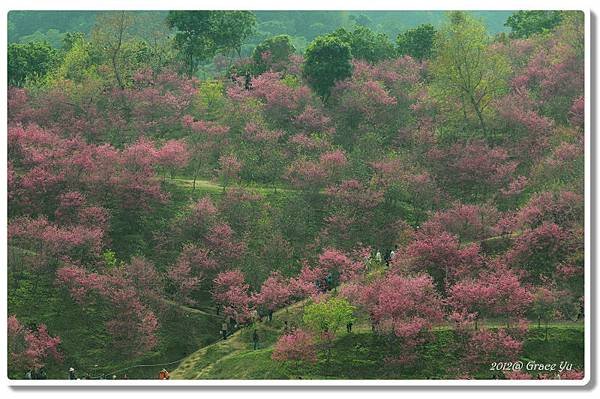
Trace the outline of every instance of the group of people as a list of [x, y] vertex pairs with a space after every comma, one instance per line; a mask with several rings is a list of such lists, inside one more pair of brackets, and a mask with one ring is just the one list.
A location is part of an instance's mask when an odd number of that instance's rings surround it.
[[394, 249], [390, 250], [384, 250], [384, 255], [382, 256], [381, 250], [377, 250], [374, 256], [375, 261], [376, 261], [381, 264], [385, 263], [386, 266], [389, 266], [390, 262], [394, 259], [398, 251], [398, 245], [395, 245]]
[[[244, 74], [244, 89], [247, 90], [251, 90], [252, 88], [252, 77], [249, 71]], [[230, 72], [229, 77], [233, 83], [237, 83], [238, 73], [234, 66]]]
[[25, 378], [29, 380], [43, 380], [47, 379], [47, 376], [46, 371], [43, 367], [39, 369], [28, 370], [25, 375]]
[[[107, 375], [103, 375], [95, 377], [93, 377], [88, 374], [87, 374], [80, 378], [78, 377], [74, 368], [70, 366], [68, 373], [68, 379], [71, 380], [82, 380], [101, 379], [103, 380], [108, 379], [117, 380], [118, 378], [116, 374], [111, 375], [113, 376], [108, 377]], [[124, 374], [120, 379], [126, 380], [129, 379], [128, 375]]]

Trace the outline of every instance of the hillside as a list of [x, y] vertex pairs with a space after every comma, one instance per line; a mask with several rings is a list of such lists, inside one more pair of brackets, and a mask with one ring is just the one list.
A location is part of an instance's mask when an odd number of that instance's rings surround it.
[[[41, 12], [14, 11], [9, 14], [7, 164], [8, 212], [8, 377], [63, 378], [72, 366], [79, 377], [154, 378], [162, 367], [175, 368], [176, 378], [488, 378], [491, 362], [524, 359], [572, 360], [573, 369], [559, 378], [582, 379], [583, 318], [586, 309], [585, 284], [585, 14], [577, 11], [520, 11], [513, 13], [476, 11], [427, 12], [173, 10], [169, 11]], [[244, 328], [222, 343], [219, 339], [221, 324], [243, 325], [276, 311], [275, 321], [256, 325], [262, 348], [250, 349], [253, 328]], [[502, 373], [501, 378], [538, 378], [534, 373]], [[292, 331], [282, 335], [285, 320]]]
[[[259, 26], [259, 30], [256, 35], [249, 40], [248, 45], [257, 45], [259, 39], [284, 32], [301, 38], [308, 43], [320, 32], [334, 31], [337, 27], [350, 25], [352, 18], [361, 17], [372, 28], [377, 31], [386, 33], [392, 40], [400, 32], [426, 22], [438, 26], [443, 22], [445, 12], [441, 11], [328, 11], [323, 12], [317, 11], [256, 11]], [[98, 12], [90, 12], [72, 11], [67, 13], [54, 11], [11, 11], [8, 16], [9, 32], [9, 42], [24, 42], [41, 38], [53, 41], [56, 46], [60, 46], [60, 37], [66, 32], [79, 31], [87, 34], [91, 32]], [[483, 20], [491, 33], [507, 31], [504, 23], [513, 11], [477, 11], [473, 13]], [[147, 12], [137, 12], [151, 21], [165, 17], [166, 12], [162, 11]]]
[[[352, 333], [340, 332], [333, 348], [330, 361], [321, 353], [316, 364], [297, 362], [278, 362], [271, 359], [274, 344], [283, 332], [285, 319], [292, 326], [301, 325], [303, 303], [299, 303], [276, 313], [272, 322], [265, 321], [239, 330], [228, 338], [202, 348], [183, 360], [171, 373], [172, 379], [432, 379], [456, 379], [461, 355], [456, 336], [450, 326], [439, 326], [433, 330], [433, 340], [419, 349], [421, 361], [409, 367], [405, 367], [381, 360], [394, 353], [398, 346], [387, 336], [373, 334], [367, 320], [362, 318], [353, 327]], [[545, 326], [539, 327], [532, 322], [524, 344], [524, 349], [519, 359], [524, 362], [551, 363], [569, 362], [579, 369], [584, 365], [584, 348], [582, 342], [583, 326], [581, 322], [550, 323], [548, 330], [548, 340], [545, 339]], [[490, 372], [489, 365], [481, 368], [473, 377], [480, 379], [503, 378], [502, 373]], [[260, 344], [258, 350], [253, 350], [252, 335], [255, 328], [260, 336]], [[493, 329], [503, 324], [487, 323], [487, 327]]]

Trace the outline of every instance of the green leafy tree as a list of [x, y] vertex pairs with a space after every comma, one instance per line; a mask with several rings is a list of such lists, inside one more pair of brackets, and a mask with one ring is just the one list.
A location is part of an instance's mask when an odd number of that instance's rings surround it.
[[282, 65], [288, 62], [290, 55], [294, 53], [296, 49], [292, 43], [289, 35], [278, 35], [267, 39], [257, 45], [252, 54], [252, 59], [255, 67], [255, 73], [260, 74], [265, 72], [270, 68], [278, 69]]
[[137, 23], [135, 27], [136, 36], [144, 43], [145, 51], [146, 55], [145, 64], [150, 66], [155, 70], [159, 70], [171, 64], [176, 60], [177, 52], [173, 45], [173, 39], [171, 31], [166, 22], [164, 15], [149, 12], [136, 15]]
[[504, 25], [511, 28], [510, 36], [516, 38], [527, 38], [535, 34], [544, 33], [550, 31], [560, 24], [563, 19], [562, 11], [538, 11], [532, 10], [530, 11], [519, 11], [513, 14], [509, 17]]
[[311, 330], [319, 334], [321, 338], [327, 345], [327, 359], [329, 360], [331, 353], [332, 344], [338, 331], [343, 327], [355, 321], [353, 314], [356, 308], [345, 299], [340, 297], [332, 297], [324, 301], [308, 304], [304, 310], [303, 321]]
[[540, 328], [542, 320], [545, 322], [545, 341], [548, 337], [548, 323], [554, 316], [558, 307], [558, 296], [556, 292], [546, 287], [538, 287], [534, 292], [532, 305], [530, 311], [534, 317], [538, 319], [538, 328]]
[[47, 74], [56, 64], [58, 60], [58, 52], [46, 42], [30, 42], [23, 44], [12, 43], [8, 47], [8, 83], [12, 86], [23, 86], [28, 80], [41, 78]]
[[100, 14], [92, 32], [92, 43], [97, 47], [107, 60], [111, 68], [119, 88], [125, 88], [125, 70], [130, 62], [127, 56], [128, 52], [126, 48], [130, 45], [133, 40], [133, 28], [135, 23], [135, 19], [132, 13], [124, 11], [110, 12]]
[[97, 48], [92, 45], [92, 43], [85, 39], [84, 35], [75, 34], [71, 36], [65, 36], [64, 53], [61, 62], [48, 76], [47, 82], [51, 87], [66, 79], [79, 83], [91, 77], [98, 78], [97, 67], [101, 62], [100, 55]]
[[373, 63], [393, 57], [395, 54], [394, 46], [385, 33], [376, 33], [364, 26], [358, 26], [355, 30], [351, 31], [341, 28], [335, 31], [332, 35], [347, 43], [350, 48], [353, 58], [367, 61]]
[[255, 33], [256, 25], [256, 18], [253, 12], [247, 11], [226, 11], [222, 12], [215, 12], [214, 17], [216, 21], [215, 41], [219, 47], [219, 51], [226, 52], [235, 52], [241, 59], [241, 51], [242, 45], [249, 37]]
[[350, 77], [352, 73], [351, 54], [350, 46], [339, 38], [334, 36], [320, 36], [313, 41], [306, 50], [303, 68], [303, 76], [316, 93], [326, 102], [335, 83]]
[[81, 32], [66, 32], [62, 38], [62, 50], [66, 52], [67, 52], [72, 49], [76, 42], [85, 40], [85, 34]]
[[406, 31], [399, 34], [396, 40], [398, 55], [408, 55], [420, 61], [424, 59], [429, 59], [432, 55], [434, 40], [436, 31], [431, 24], [422, 24], [415, 28]]
[[358, 15], [351, 15], [350, 14], [349, 19], [357, 25], [362, 26], [368, 26], [372, 24], [373, 23], [372, 19], [368, 16], [364, 14], [360, 14]]
[[215, 27], [215, 22], [212, 16], [213, 11], [170, 11], [167, 17], [167, 23], [172, 29], [176, 29], [175, 39], [175, 47], [179, 50], [183, 57], [187, 67], [187, 72], [188, 76], [193, 76], [197, 70], [200, 63], [213, 57], [216, 53], [218, 49], [214, 39], [213, 34]]
[[18, 41], [21, 43], [25, 43], [34, 41], [41, 42], [45, 42], [49, 43], [53, 47], [58, 49], [61, 45], [61, 41], [65, 34], [56, 29], [49, 29], [44, 33], [40, 32], [39, 30], [29, 35], [24, 36], [20, 37]]
[[226, 52], [235, 51], [240, 55], [241, 44], [254, 32], [256, 21], [253, 13], [248, 11], [170, 11], [167, 17], [167, 25], [176, 31], [175, 38], [175, 45], [181, 53], [187, 65], [187, 72], [190, 77], [195, 74], [200, 63], [210, 59], [219, 52]]
[[510, 72], [510, 65], [502, 54], [491, 52], [489, 46], [490, 41], [483, 23], [464, 12], [452, 12], [449, 16], [450, 21], [443, 26], [436, 38], [436, 55], [431, 66], [433, 78], [432, 87], [432, 94], [441, 104], [450, 108], [458, 104], [461, 108], [463, 120], [467, 126], [474, 117], [483, 133], [486, 128], [485, 119], [491, 102], [506, 92], [508, 76]]

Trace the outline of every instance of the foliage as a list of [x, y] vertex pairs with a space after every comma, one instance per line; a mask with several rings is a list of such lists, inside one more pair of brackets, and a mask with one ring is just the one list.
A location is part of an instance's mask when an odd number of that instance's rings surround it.
[[545, 33], [556, 27], [562, 20], [562, 15], [560, 11], [538, 11], [532, 10], [526, 11], [518, 11], [510, 16], [505, 23], [506, 26], [511, 28], [511, 37], [520, 38], [527, 38], [535, 34]]
[[491, 101], [506, 91], [506, 80], [510, 70], [509, 64], [501, 55], [493, 54], [487, 46], [489, 39], [482, 23], [465, 13], [459, 12], [452, 12], [449, 17], [449, 21], [436, 35], [436, 54], [431, 66], [431, 71], [434, 77], [432, 84], [433, 94], [445, 106], [460, 104], [460, 109], [456, 112], [461, 112], [466, 123], [471, 120], [472, 115], [476, 116], [480, 128], [485, 132], [487, 115]]
[[355, 311], [355, 307], [350, 304], [346, 299], [337, 297], [325, 298], [320, 301], [312, 303], [306, 306], [304, 310], [303, 321], [312, 330], [328, 339], [330, 334], [333, 336], [344, 326], [354, 320], [353, 312]]
[[246, 38], [251, 35], [255, 24], [255, 19], [253, 13], [248, 11], [170, 11], [166, 21], [170, 27], [176, 29], [175, 44], [181, 53], [187, 66], [186, 71], [189, 76], [193, 76], [197, 70], [199, 63], [209, 59], [219, 52], [235, 51], [239, 54], [241, 45]]
[[[65, 39], [52, 64], [8, 89], [8, 307], [23, 326], [49, 349], [60, 335], [60, 352], [67, 363], [88, 372], [89, 359], [96, 359], [103, 373], [139, 364], [155, 364], [181, 358], [200, 345], [202, 372], [193, 378], [237, 376], [372, 378], [520, 378], [528, 376], [496, 374], [478, 362], [521, 356], [553, 360], [559, 354], [578, 363], [564, 378], [580, 378], [582, 340], [569, 332], [580, 329], [584, 298], [584, 81], [583, 20], [580, 12], [562, 12], [559, 25], [523, 39], [499, 34], [493, 41], [478, 17], [486, 13], [450, 13], [446, 23], [417, 18], [394, 29], [432, 22], [401, 34], [401, 57], [385, 37], [397, 34], [379, 14], [256, 12], [256, 32], [253, 13], [223, 11], [167, 12], [94, 12], [92, 21], [78, 32], [33, 33], [32, 38]], [[36, 357], [52, 377], [64, 375], [50, 351], [36, 350]], [[224, 316], [241, 330], [214, 346]], [[20, 356], [9, 364], [11, 376], [21, 377], [27, 360]], [[261, 347], [252, 352], [250, 321], [259, 332]], [[269, 324], [256, 320], [267, 311], [278, 312]], [[146, 378], [155, 371], [150, 367], [131, 372]], [[304, 56], [294, 53], [314, 39]], [[162, 24], [168, 17], [175, 37]]]
[[303, 69], [303, 75], [309, 84], [324, 101], [328, 99], [331, 90], [335, 83], [343, 80], [349, 77], [352, 71], [352, 66], [350, 62], [351, 54], [350, 46], [335, 36], [321, 36], [311, 43], [307, 49]]
[[434, 40], [436, 33], [435, 28], [430, 24], [423, 24], [415, 28], [406, 30], [406, 31], [399, 34], [396, 39], [397, 50], [399, 55], [408, 55], [420, 61], [429, 59], [432, 56]]
[[269, 38], [257, 45], [252, 54], [252, 59], [255, 66], [254, 72], [257, 74], [261, 74], [270, 70], [275, 71], [280, 71], [284, 69], [286, 64], [289, 62], [289, 58], [296, 50], [288, 35], [278, 35]]
[[330, 36], [338, 38], [349, 46], [353, 58], [363, 60], [372, 63], [376, 63], [385, 59], [392, 58], [394, 54], [394, 50], [393, 45], [385, 34], [372, 32], [372, 30], [364, 26], [359, 26], [352, 31], [348, 31], [343, 28], [341, 28], [332, 33]]
[[53, 68], [58, 61], [58, 52], [46, 42], [29, 42], [24, 44], [11, 43], [8, 47], [8, 64], [7, 68], [9, 85], [21, 87], [27, 83], [41, 78]]

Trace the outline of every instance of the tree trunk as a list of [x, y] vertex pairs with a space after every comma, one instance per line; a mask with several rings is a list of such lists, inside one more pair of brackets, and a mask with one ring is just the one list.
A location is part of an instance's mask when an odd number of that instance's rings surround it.
[[483, 132], [485, 132], [485, 125], [482, 113], [477, 102], [472, 96], [470, 96], [470, 100], [474, 109], [479, 120], [480, 126]]
[[117, 67], [116, 58], [118, 50], [114, 52], [112, 58], [112, 64], [115, 75], [115, 77], [120, 88], [123, 89], [124, 89], [124, 85], [123, 85], [121, 77]]

